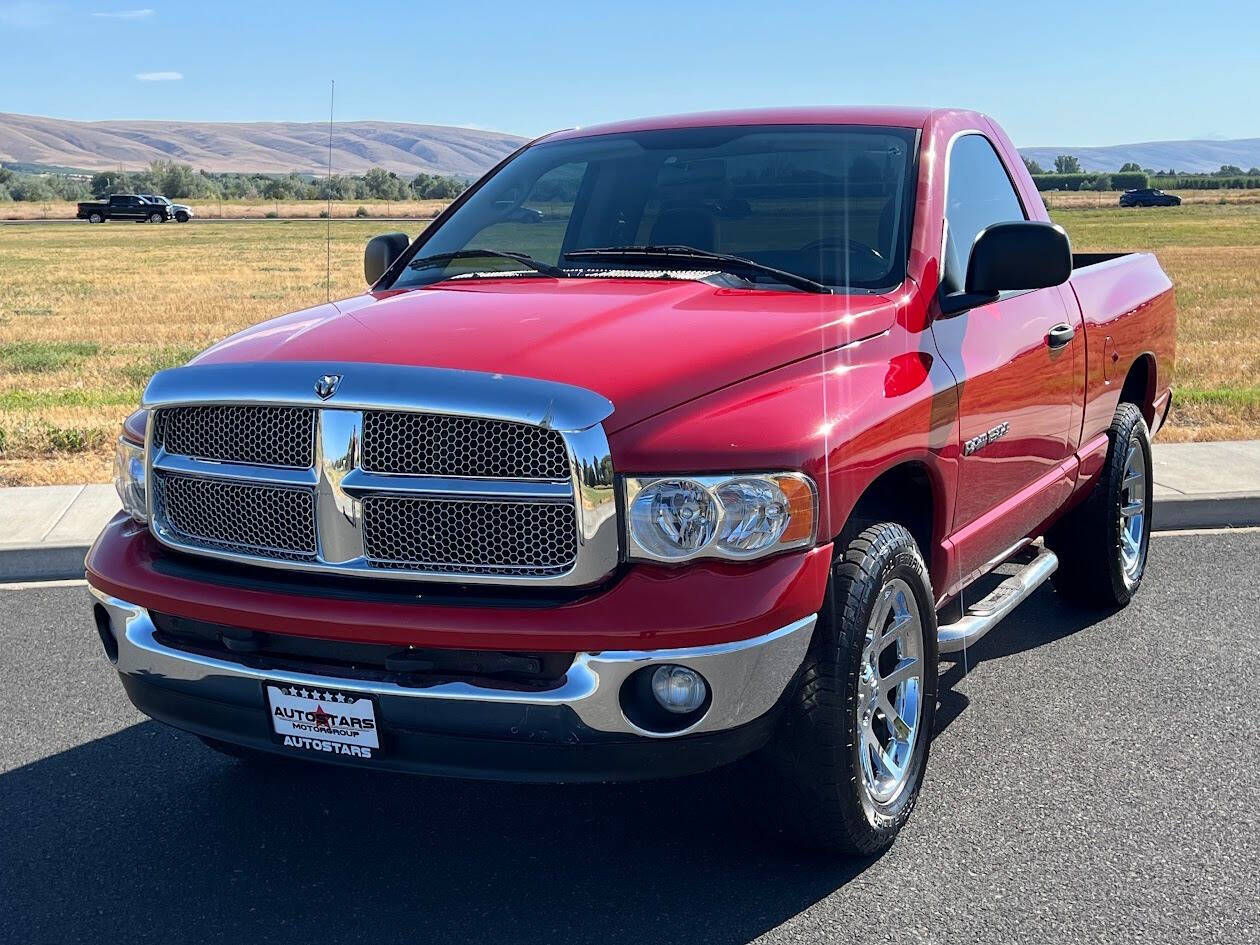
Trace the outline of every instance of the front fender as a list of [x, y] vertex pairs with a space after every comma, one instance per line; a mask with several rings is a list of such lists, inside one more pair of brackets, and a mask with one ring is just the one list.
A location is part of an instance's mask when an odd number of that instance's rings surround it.
[[675, 474], [738, 471], [800, 470], [814, 478], [820, 489], [820, 542], [835, 539], [860, 496], [879, 475], [903, 462], [923, 464], [939, 494], [933, 496], [936, 521], [949, 522], [952, 516], [952, 484], [958, 458], [955, 379], [930, 346], [930, 335], [898, 327], [875, 337], [772, 370], [647, 419], [615, 433], [610, 439], [615, 468], [622, 474]]

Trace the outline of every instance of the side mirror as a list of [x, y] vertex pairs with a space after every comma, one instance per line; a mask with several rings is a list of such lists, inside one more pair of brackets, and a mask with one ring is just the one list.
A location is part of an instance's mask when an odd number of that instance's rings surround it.
[[1072, 273], [1072, 255], [1070, 241], [1065, 231], [1056, 224], [1032, 221], [1019, 221], [994, 224], [982, 230], [975, 240], [969, 258], [965, 288], [968, 293], [990, 293], [1051, 287], [1065, 283]]
[[369, 286], [374, 285], [389, 268], [406, 250], [410, 244], [410, 238], [404, 233], [389, 233], [372, 238], [367, 244], [364, 257], [364, 275]]
[[941, 300], [942, 314], [953, 314], [994, 300], [1000, 292], [1039, 289], [1064, 284], [1072, 273], [1072, 254], [1070, 241], [1065, 231], [1059, 225], [1037, 221], [1014, 221], [993, 224], [982, 230], [975, 239], [969, 257], [964, 291], [943, 296]]

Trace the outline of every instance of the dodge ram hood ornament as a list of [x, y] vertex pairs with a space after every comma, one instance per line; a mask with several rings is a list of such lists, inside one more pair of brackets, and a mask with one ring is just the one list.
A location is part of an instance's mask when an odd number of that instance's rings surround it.
[[321, 399], [326, 400], [334, 395], [342, 378], [342, 375], [336, 374], [324, 374], [315, 382], [315, 391]]

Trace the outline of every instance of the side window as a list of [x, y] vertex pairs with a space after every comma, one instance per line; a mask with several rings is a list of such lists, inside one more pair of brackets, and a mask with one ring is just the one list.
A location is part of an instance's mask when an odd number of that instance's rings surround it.
[[552, 168], [536, 180], [525, 195], [516, 190], [505, 192], [494, 204], [505, 216], [487, 225], [468, 239], [467, 246], [471, 248], [523, 252], [541, 261], [553, 264], [558, 263], [568, 226], [587, 166], [584, 162], [572, 162]]
[[1027, 218], [1009, 176], [990, 142], [981, 134], [969, 134], [955, 140], [950, 151], [947, 187], [945, 259], [944, 280], [948, 291], [959, 291], [964, 287], [969, 251], [976, 237], [984, 228], [994, 223], [1023, 220]]

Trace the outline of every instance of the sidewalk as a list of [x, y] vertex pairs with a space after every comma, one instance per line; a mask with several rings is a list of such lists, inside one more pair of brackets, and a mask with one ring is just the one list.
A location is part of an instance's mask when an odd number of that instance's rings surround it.
[[[84, 555], [97, 534], [120, 507], [113, 485], [92, 485], [0, 488], [0, 536], [0, 582], [82, 577]], [[1154, 527], [1161, 530], [1260, 525], [1260, 440], [1210, 443], [1156, 444], [1154, 450]]]

